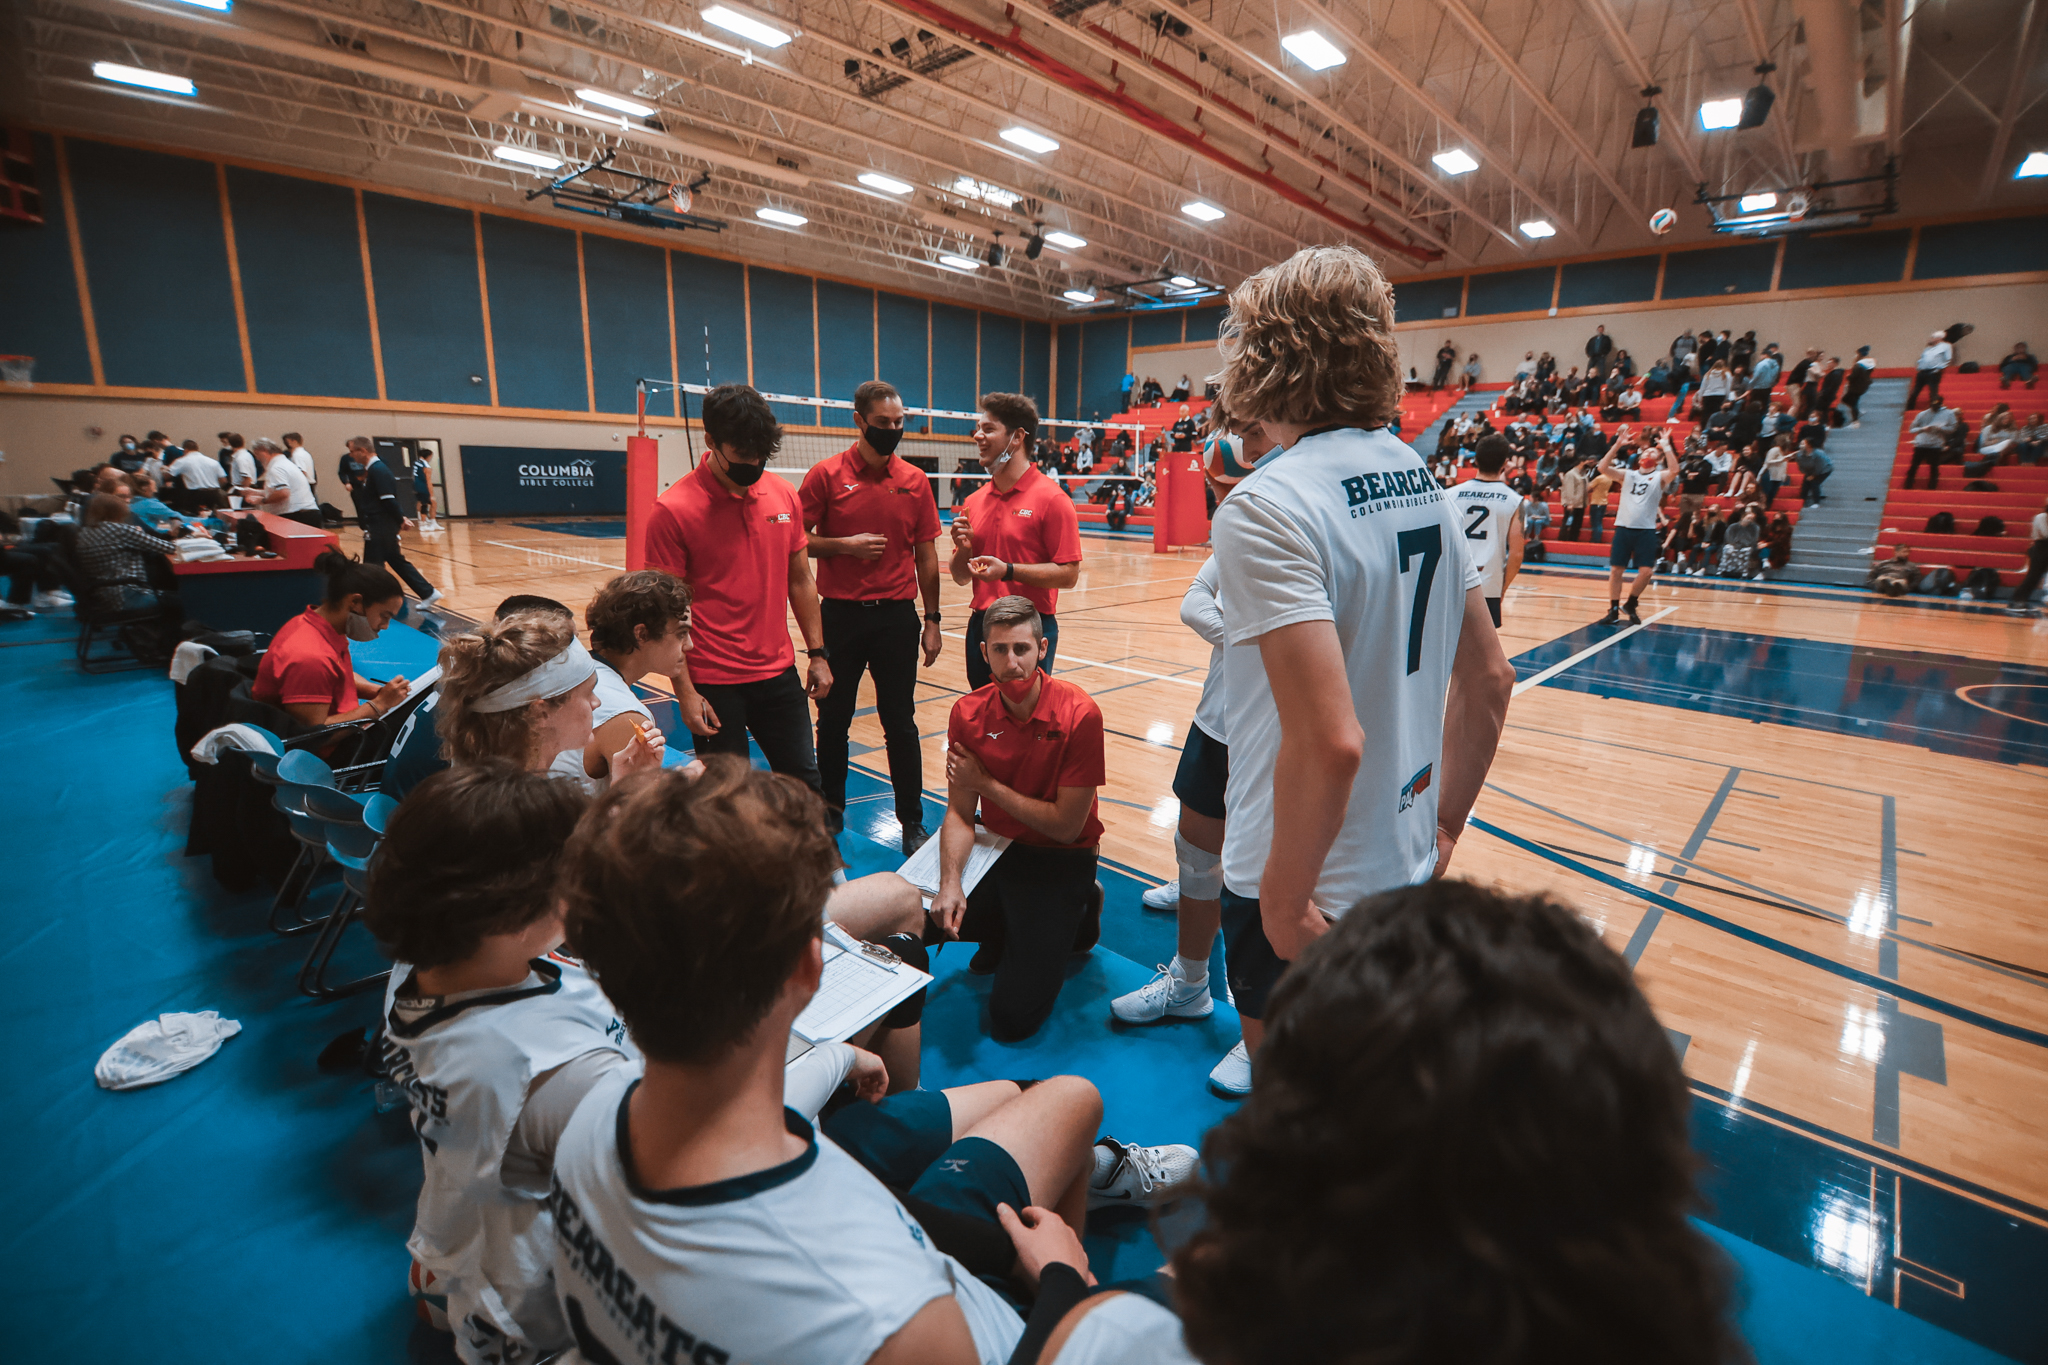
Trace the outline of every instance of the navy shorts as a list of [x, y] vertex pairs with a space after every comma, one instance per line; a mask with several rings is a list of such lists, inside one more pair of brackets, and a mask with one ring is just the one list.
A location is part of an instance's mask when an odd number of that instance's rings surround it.
[[1610, 566], [1624, 569], [1648, 569], [1654, 566], [1660, 554], [1659, 540], [1655, 528], [1616, 527], [1610, 553]]
[[825, 1108], [818, 1127], [862, 1166], [886, 1184], [899, 1189], [911, 1187], [953, 1142], [951, 1104], [942, 1091], [905, 1091], [873, 1104], [854, 1098], [843, 1088]]
[[1005, 1203], [1020, 1211], [1032, 1202], [1028, 1184], [1015, 1159], [995, 1142], [970, 1135], [948, 1145], [911, 1185], [909, 1192], [915, 1198], [953, 1212], [998, 1223], [997, 1205]]
[[1183, 807], [1219, 821], [1225, 818], [1225, 795], [1228, 773], [1228, 745], [1210, 736], [1191, 721], [1171, 788]]
[[1236, 1008], [1242, 1016], [1257, 1020], [1265, 1018], [1267, 998], [1289, 963], [1278, 957], [1263, 929], [1260, 900], [1236, 895], [1226, 885], [1221, 895], [1221, 927], [1225, 942], [1226, 975]]

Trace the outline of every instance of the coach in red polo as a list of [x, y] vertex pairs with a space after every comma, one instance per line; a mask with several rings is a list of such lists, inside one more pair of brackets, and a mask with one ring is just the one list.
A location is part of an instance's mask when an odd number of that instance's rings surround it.
[[[660, 495], [649, 517], [646, 540], [647, 565], [679, 576], [692, 588], [692, 648], [671, 680], [697, 755], [724, 753], [747, 759], [749, 732], [774, 770], [820, 787], [807, 700], [825, 697], [833, 685], [797, 493], [783, 477], [766, 474], [765, 464], [781, 446], [781, 429], [766, 401], [749, 385], [728, 384], [706, 394], [702, 409], [706, 454], [699, 466]], [[800, 682], [786, 621], [792, 608], [807, 648], [808, 666]]]
[[1050, 674], [1058, 642], [1057, 591], [1077, 583], [1082, 556], [1075, 505], [1062, 484], [1037, 471], [1029, 456], [1040, 417], [1031, 398], [1019, 394], [991, 393], [982, 398], [974, 437], [980, 466], [991, 475], [987, 485], [967, 498], [953, 516], [950, 571], [957, 585], [973, 584], [972, 610], [966, 635], [966, 670], [970, 691], [989, 684], [991, 669], [981, 650], [984, 610], [1002, 595], [1015, 594], [1027, 598], [1040, 614], [1046, 646], [1042, 666]]
[[[1013, 595], [999, 598], [986, 609], [986, 656], [993, 682], [956, 701], [948, 725], [948, 808], [941, 831], [940, 886], [931, 904], [926, 943], [956, 938], [980, 944], [969, 971], [995, 974], [989, 1005], [990, 1036], [1004, 1041], [1034, 1034], [1053, 1011], [1071, 954], [1093, 947], [1099, 932], [1101, 892], [1095, 878], [1102, 832], [1096, 798], [1105, 778], [1104, 725], [1098, 705], [1078, 685], [1048, 676], [1040, 668], [1047, 651], [1039, 614], [1026, 598]], [[975, 840], [976, 810], [986, 831], [1013, 841], [969, 894], [964, 889], [964, 871]]]
[[[881, 379], [861, 383], [852, 396], [859, 437], [847, 451], [813, 466], [801, 484], [799, 499], [822, 602], [823, 637], [833, 666], [834, 687], [818, 704], [817, 748], [823, 793], [836, 829], [844, 821], [850, 728], [864, 671], [872, 673], [905, 855], [924, 843], [921, 749], [914, 712], [918, 654], [928, 668], [941, 652], [937, 542], [941, 529], [926, 473], [893, 455], [903, 435], [905, 409], [897, 390]], [[914, 601], [923, 597], [922, 625]]]

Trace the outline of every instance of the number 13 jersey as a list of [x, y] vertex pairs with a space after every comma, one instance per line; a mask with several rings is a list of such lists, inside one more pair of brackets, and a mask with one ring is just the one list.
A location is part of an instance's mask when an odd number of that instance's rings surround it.
[[1342, 826], [1322, 869], [1313, 898], [1322, 910], [1339, 916], [1364, 896], [1427, 879], [1433, 869], [1445, 702], [1468, 591], [1480, 583], [1453, 500], [1432, 478], [1415, 452], [1384, 429], [1327, 428], [1265, 457], [1217, 509], [1212, 532], [1227, 645], [1224, 664], [1232, 768], [1226, 794], [1225, 884], [1234, 894], [1256, 898], [1273, 837], [1275, 768], [1282, 734], [1258, 639], [1285, 626], [1326, 619], [1334, 624], [1364, 745]]
[[1519, 514], [1523, 498], [1503, 481], [1474, 479], [1457, 485], [1452, 491], [1459, 530], [1468, 559], [1479, 574], [1484, 596], [1495, 599], [1502, 597], [1510, 518]]

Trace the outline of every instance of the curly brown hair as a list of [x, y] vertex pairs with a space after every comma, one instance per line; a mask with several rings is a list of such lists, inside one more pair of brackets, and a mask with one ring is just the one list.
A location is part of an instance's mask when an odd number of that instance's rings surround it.
[[434, 723], [454, 764], [479, 763], [496, 758], [527, 765], [540, 738], [535, 706], [548, 706], [557, 698], [493, 714], [474, 711], [467, 703], [522, 676], [561, 652], [575, 637], [574, 618], [545, 610], [518, 612], [486, 624], [474, 632], [444, 639], [439, 658], [442, 671]]
[[1409, 1365], [1666, 1362], [1707, 1365], [1748, 1359], [1728, 1320], [1728, 1269], [1688, 1216], [1696, 1204], [1686, 1087], [1670, 1042], [1621, 958], [1565, 906], [1539, 896], [1511, 898], [1456, 880], [1380, 894], [1356, 906], [1289, 969], [1273, 995], [1249, 1101], [1208, 1137], [1207, 1225], [1174, 1258], [1187, 1344], [1204, 1361], [1240, 1365], [1308, 1361]]
[[634, 627], [645, 626], [648, 640], [662, 639], [672, 627], [688, 629], [692, 591], [680, 578], [663, 570], [643, 570], [620, 575], [604, 585], [584, 610], [593, 648], [611, 655], [627, 655], [642, 645]]
[[1300, 424], [1344, 423], [1376, 428], [1388, 422], [1398, 408], [1402, 387], [1398, 348], [1392, 333], [1395, 295], [1372, 259], [1352, 247], [1310, 247], [1251, 276], [1233, 291], [1218, 341], [1226, 366], [1212, 379], [1220, 384], [1219, 401], [1235, 423], [1264, 419]]
[[537, 921], [553, 907], [552, 887], [560, 854], [589, 801], [582, 786], [496, 760], [434, 773], [412, 790], [393, 817], [371, 869], [363, 911], [364, 923], [394, 959], [419, 967], [441, 967], [474, 955], [486, 936], [518, 932]]
[[769, 1012], [801, 957], [822, 931], [822, 913], [838, 860], [818, 795], [790, 777], [756, 770], [735, 756], [712, 756], [695, 782], [676, 769], [638, 775], [613, 786], [592, 809], [562, 855], [558, 893], [565, 910], [567, 934], [650, 1059], [687, 1064], [713, 1063], [744, 1041]]

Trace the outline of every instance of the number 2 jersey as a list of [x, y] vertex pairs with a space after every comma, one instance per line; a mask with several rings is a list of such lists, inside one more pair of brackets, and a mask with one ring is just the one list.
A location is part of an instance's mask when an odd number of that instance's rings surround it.
[[1457, 485], [1452, 491], [1460, 533], [1464, 541], [1467, 558], [1479, 573], [1484, 596], [1497, 600], [1502, 594], [1511, 519], [1520, 513], [1523, 497], [1503, 481], [1474, 479]]
[[1273, 786], [1282, 733], [1257, 640], [1271, 631], [1297, 623], [1328, 620], [1334, 624], [1364, 745], [1341, 830], [1323, 866], [1313, 897], [1322, 910], [1339, 916], [1364, 896], [1427, 879], [1433, 869], [1445, 703], [1468, 591], [1479, 584], [1452, 500], [1409, 447], [1384, 429], [1327, 428], [1266, 456], [1217, 509], [1212, 532], [1226, 640], [1225, 666], [1231, 770], [1226, 796], [1225, 884], [1237, 896], [1256, 897], [1274, 834]]

